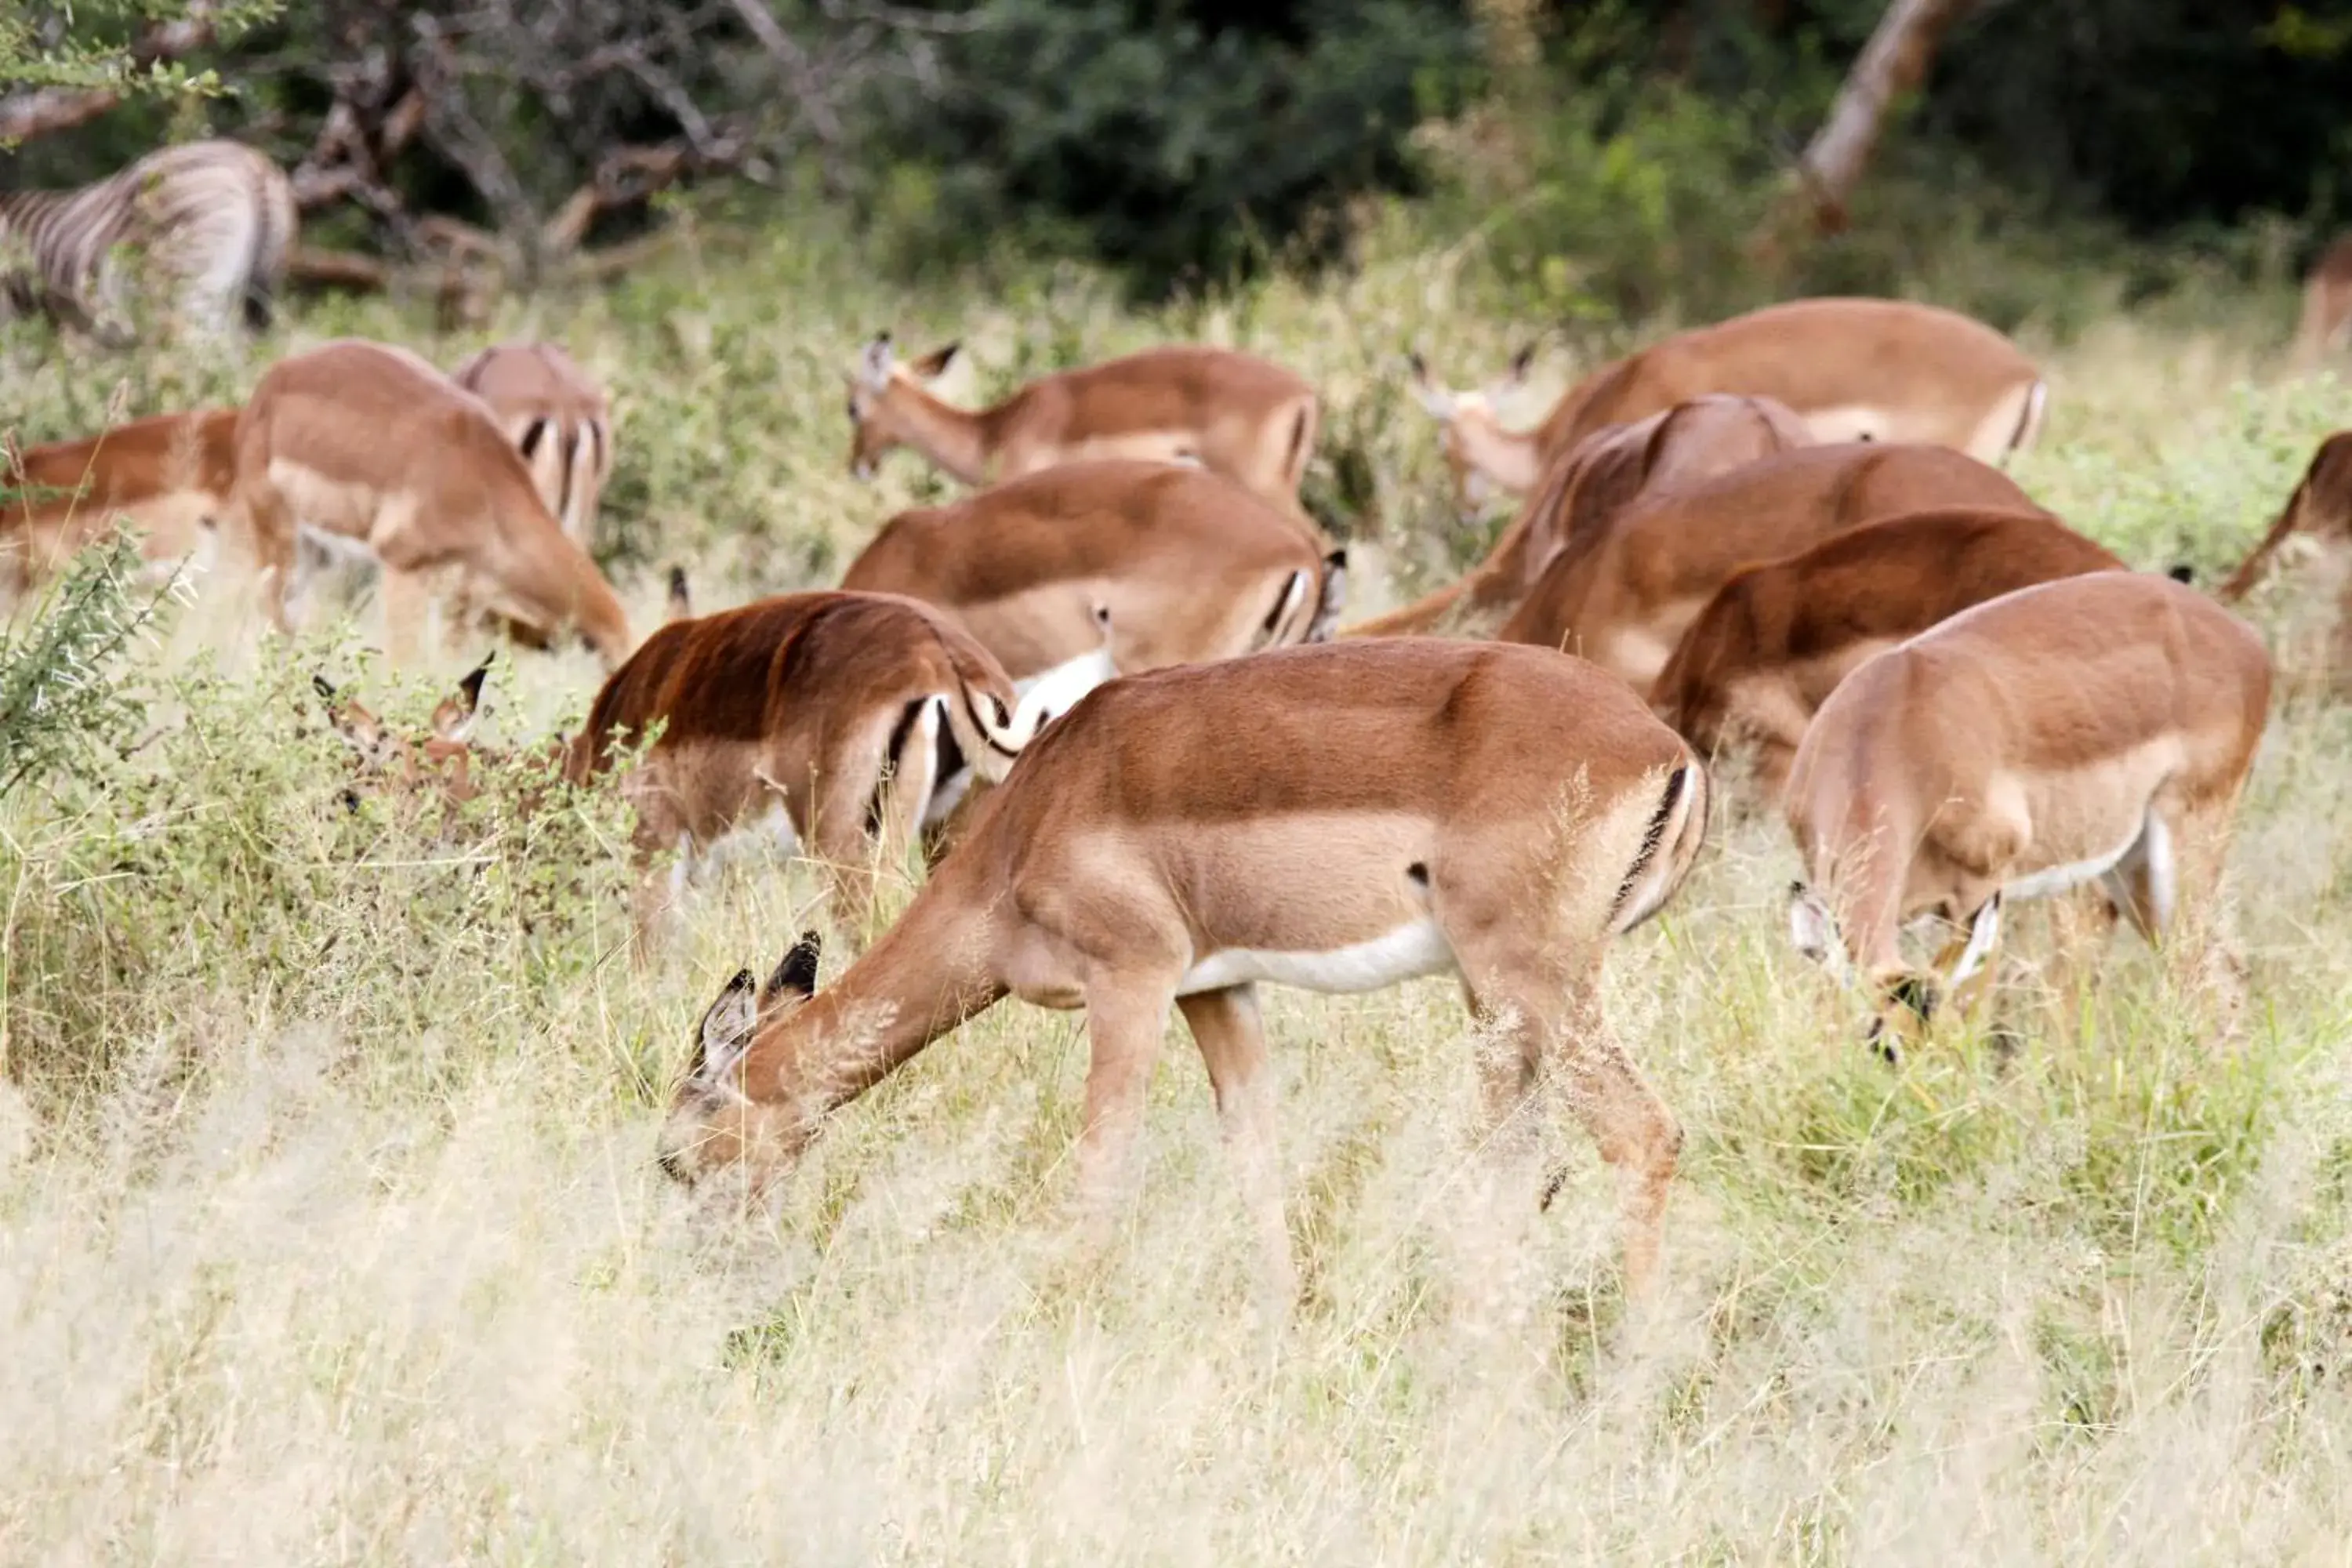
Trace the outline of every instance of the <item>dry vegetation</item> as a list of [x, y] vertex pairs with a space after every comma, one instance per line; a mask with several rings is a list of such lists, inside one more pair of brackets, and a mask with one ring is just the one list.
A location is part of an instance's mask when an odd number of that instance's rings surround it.
[[[1279, 1335], [1252, 1316], [1252, 1259], [1197, 1059], [1171, 1048], [1155, 1089], [1148, 1194], [1108, 1257], [1075, 1257], [1062, 1218], [1084, 1053], [1074, 1018], [1003, 1005], [843, 1115], [769, 1215], [697, 1210], [651, 1166], [654, 1107], [722, 977], [780, 951], [816, 887], [804, 868], [743, 866], [698, 896], [674, 959], [645, 977], [628, 966], [618, 823], [593, 796], [521, 826], [489, 800], [462, 821], [338, 803], [343, 763], [306, 692], [318, 666], [419, 717], [432, 692], [366, 664], [371, 614], [266, 648], [227, 616], [216, 581], [129, 664], [144, 721], [0, 811], [6, 1000], [0, 1139], [0, 1556], [11, 1561], [969, 1562], [2340, 1562], [2352, 1534], [2352, 710], [2287, 682], [2248, 800], [2233, 885], [2263, 1007], [2242, 1053], [2208, 1050], [2127, 941], [2079, 1014], [2035, 1005], [2030, 928], [2014, 946], [2021, 1053], [1954, 1037], [1891, 1074], [1857, 1046], [1853, 1016], [1784, 945], [1779, 900], [1795, 857], [1769, 818], [1728, 814], [1675, 908], [1619, 949], [1611, 984], [1623, 1031], [1690, 1131], [1660, 1323], [1627, 1332], [1615, 1285], [1607, 1184], [1587, 1147], [1515, 1267], [1460, 1234], [1474, 1043], [1448, 984], [1342, 1001], [1276, 994], [1287, 1175], [1307, 1298]], [[1517, 340], [1419, 258], [1151, 319], [1076, 274], [901, 300], [821, 236], [748, 243], [712, 233], [608, 297], [542, 300], [497, 327], [557, 334], [615, 387], [622, 437], [606, 541], [633, 615], [651, 625], [667, 561], [687, 560], [706, 605], [828, 579], [881, 518], [929, 486], [904, 458], [870, 490], [847, 479], [838, 368], [873, 329], [966, 337], [978, 395], [1042, 366], [1184, 332], [1259, 348], [1306, 371], [1330, 399], [1321, 501], [1360, 508], [1404, 590], [1474, 548], [1432, 531], [1447, 510], [1434, 443], [1397, 374], [1409, 341], [1465, 379]], [[2335, 384], [2263, 384], [2262, 343], [2116, 320], [2053, 352], [2057, 402], [2027, 487], [2137, 564], [2216, 567], [2253, 536], [2346, 402]], [[185, 353], [128, 363], [60, 359], [27, 336], [0, 349], [26, 440], [241, 390], [255, 370]], [[582, 654], [507, 660], [491, 685], [495, 733], [533, 739], [585, 707], [593, 668]], [[262, 353], [352, 330], [403, 338], [452, 364], [481, 339], [427, 342], [423, 314], [314, 308]], [[2293, 663], [2320, 597], [2274, 586], [2251, 606]]]

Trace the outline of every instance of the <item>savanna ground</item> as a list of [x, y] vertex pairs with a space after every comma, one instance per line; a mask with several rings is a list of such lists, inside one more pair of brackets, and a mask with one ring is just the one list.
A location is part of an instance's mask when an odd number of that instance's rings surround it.
[[[655, 1114], [703, 1005], [738, 964], [772, 963], [814, 896], [807, 868], [742, 866], [693, 898], [677, 949], [646, 974], [627, 963], [617, 812], [587, 796], [521, 823], [491, 799], [463, 818], [339, 802], [347, 768], [308, 690], [316, 668], [414, 720], [477, 649], [397, 677], [365, 655], [373, 613], [320, 611], [295, 647], [262, 644], [231, 616], [217, 576], [157, 620], [120, 667], [140, 710], [0, 809], [9, 1081], [0, 1109], [0, 1556], [11, 1561], [1033, 1562], [2342, 1562], [2352, 1552], [2352, 833], [2346, 806], [2352, 710], [2284, 680], [2233, 855], [2233, 900], [2259, 1001], [2241, 1051], [2213, 1051], [2127, 937], [2077, 1013], [2036, 1005], [2032, 921], [2011, 952], [2021, 1053], [1948, 1038], [1892, 1073], [1858, 1046], [1853, 1012], [1786, 947], [1780, 901], [1795, 857], [1771, 818], [1722, 803], [1707, 854], [1669, 912], [1617, 949], [1609, 991], [1619, 1027], [1689, 1131], [1658, 1322], [1625, 1331], [1609, 1179], [1581, 1141], [1519, 1267], [1499, 1271], [1462, 1237], [1475, 1044], [1450, 983], [1361, 998], [1272, 997], [1301, 1306], [1277, 1336], [1253, 1315], [1255, 1265], [1197, 1058], [1175, 1037], [1155, 1083], [1147, 1193], [1108, 1257], [1074, 1258], [1065, 1213], [1085, 1053], [1076, 1018], [1003, 1005], [840, 1116], [770, 1214], [697, 1207], [652, 1167]], [[1375, 244], [1360, 271], [1138, 314], [1087, 273], [1037, 269], [914, 295], [883, 287], [828, 234], [707, 227], [614, 293], [513, 304], [488, 334], [435, 341], [421, 308], [311, 304], [247, 362], [63, 356], [29, 333], [1, 350], [23, 439], [83, 433], [106, 418], [241, 395], [264, 355], [352, 331], [410, 341], [446, 365], [491, 334], [556, 334], [616, 389], [622, 444], [604, 545], [642, 632], [677, 559], [707, 607], [829, 580], [891, 510], [942, 489], [901, 456], [871, 489], [847, 479], [839, 369], [873, 329], [966, 340], [968, 400], [1041, 369], [1182, 334], [1262, 349], [1313, 377], [1328, 406], [1317, 504], [1357, 528], [1359, 611], [1432, 581], [1476, 547], [1447, 527], [1433, 436], [1400, 385], [1408, 342], [1461, 379], [1502, 363], [1520, 329], [1456, 284], [1456, 257]], [[2207, 300], [2192, 320], [2097, 310], [2019, 330], [2053, 365], [2053, 416], [2018, 473], [2039, 498], [2139, 564], [2219, 567], [2255, 535], [2347, 401], [2336, 384], [2273, 379], [2285, 299]], [[501, 658], [486, 727], [510, 743], [577, 721], [596, 674], [577, 652]], [[2250, 607], [2291, 665], [2307, 668], [2318, 593], [2273, 586]]]

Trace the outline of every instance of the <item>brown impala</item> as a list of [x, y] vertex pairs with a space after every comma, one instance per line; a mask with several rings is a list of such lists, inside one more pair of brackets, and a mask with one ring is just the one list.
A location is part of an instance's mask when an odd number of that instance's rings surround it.
[[[2234, 813], [2265, 724], [2272, 666], [2256, 634], [2201, 594], [2161, 575], [2108, 571], [2028, 587], [1969, 609], [1860, 666], [1829, 695], [1798, 747], [1783, 804], [1809, 878], [1792, 891], [1791, 933], [1801, 951], [1868, 989], [1875, 1010], [1870, 1037], [1891, 1058], [1897, 1037], [1933, 1011], [1943, 994], [1982, 988], [1991, 979], [2003, 902], [2099, 881], [2142, 935], [2164, 943], [2178, 973], [2203, 979], [2202, 963], [2220, 954], [2214, 905]], [[1953, 934], [1930, 971], [1907, 966], [1897, 947], [1903, 924], [1931, 913]]]
[[964, 483], [976, 485], [1009, 479], [1055, 465], [1090, 458], [1126, 458], [1196, 464], [1224, 475], [1293, 510], [1318, 423], [1318, 401], [1307, 384], [1289, 371], [1241, 352], [1197, 345], [1169, 345], [1038, 378], [987, 410], [964, 410], [940, 400], [924, 384], [942, 374], [960, 346], [952, 342], [907, 365], [897, 361], [886, 332], [869, 344], [849, 383], [853, 474], [870, 478], [880, 457], [898, 445], [908, 446]]
[[[1496, 421], [1490, 395], [1450, 393], [1420, 375], [1420, 399], [1444, 426], [1446, 455], [1465, 509], [1475, 511], [1484, 483], [1517, 494], [1535, 488], [1544, 466], [1602, 426], [1635, 420], [1706, 393], [1769, 395], [1797, 412], [1819, 441], [1923, 442], [1949, 446], [1991, 464], [2032, 443], [2043, 419], [2047, 389], [2038, 368], [2006, 336], [1968, 317], [1933, 306], [1879, 299], [1821, 298], [1783, 303], [1673, 336], [1592, 373], [1564, 395], [1534, 432], [1510, 433]], [[1523, 378], [1532, 350], [1515, 358], [1512, 375]]]
[[1489, 1114], [1517, 1136], [1537, 1089], [1556, 1086], [1626, 1181], [1628, 1289], [1651, 1283], [1681, 1132], [1602, 1017], [1600, 979], [1610, 942], [1664, 906], [1697, 854], [1706, 816], [1706, 776], [1685, 745], [1620, 686], [1579, 661], [1537, 649], [1415, 638], [1297, 647], [1118, 680], [1097, 689], [1033, 743], [897, 924], [828, 989], [810, 994], [814, 955], [803, 949], [761, 995], [742, 973], [710, 1008], [659, 1145], [665, 1168], [688, 1182], [722, 1166], [746, 1164], [755, 1184], [791, 1163], [824, 1119], [958, 1024], [1009, 994], [1045, 1007], [1083, 1008], [1091, 1047], [1080, 1184], [1093, 1205], [1124, 1190], [1148, 1083], [1171, 1008], [1181, 1012], [1203, 1057], [1275, 1273], [1289, 1268], [1274, 1148], [1272, 1085], [1255, 994], [1262, 982], [1329, 992], [1368, 992], [1419, 975], [1459, 973], [1474, 1013], [1504, 1033], [1484, 1061]]

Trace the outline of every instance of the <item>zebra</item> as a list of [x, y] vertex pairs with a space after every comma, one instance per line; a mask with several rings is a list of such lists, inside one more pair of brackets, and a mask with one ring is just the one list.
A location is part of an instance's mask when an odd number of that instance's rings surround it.
[[166, 147], [143, 156], [110, 177], [78, 189], [0, 191], [0, 318], [38, 310], [117, 347], [129, 343], [128, 310], [134, 293], [150, 293], [184, 325], [215, 333], [231, 330], [240, 310], [247, 326], [258, 331], [270, 323], [270, 295], [283, 274], [299, 223], [289, 179], [268, 155], [232, 141], [205, 140]]

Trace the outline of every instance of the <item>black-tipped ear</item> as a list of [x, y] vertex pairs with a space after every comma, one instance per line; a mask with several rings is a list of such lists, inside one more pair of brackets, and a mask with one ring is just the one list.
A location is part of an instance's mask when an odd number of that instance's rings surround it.
[[1429, 378], [1428, 367], [1423, 356], [1416, 350], [1409, 352], [1407, 357], [1410, 373], [1416, 381], [1426, 382]]
[[2172, 581], [2186, 585], [2193, 585], [2195, 579], [2195, 572], [2192, 565], [2184, 563], [2176, 564], [2169, 568], [2167, 574]]
[[457, 683], [457, 689], [467, 711], [471, 711], [478, 707], [481, 693], [488, 673], [495, 659], [494, 648], [479, 664]]
[[691, 597], [688, 577], [682, 565], [673, 563], [668, 570], [667, 590], [668, 607], [674, 617], [683, 618], [691, 616]]
[[1538, 342], [1530, 342], [1519, 350], [1509, 362], [1509, 374], [1514, 381], [1523, 381], [1530, 369], [1538, 346]]
[[950, 342], [919, 359], [909, 367], [918, 378], [928, 381], [943, 374], [961, 348], [961, 340]]
[[788, 990], [794, 992], [804, 999], [814, 994], [821, 952], [821, 937], [815, 930], [803, 932], [783, 957], [761, 991], [763, 1003]]
[[741, 969], [730, 979], [706, 1012], [698, 1030], [694, 1051], [688, 1068], [689, 1079], [712, 1079], [725, 1071], [748, 1046], [756, 1026], [755, 980], [750, 969]]

